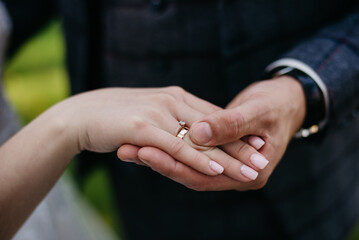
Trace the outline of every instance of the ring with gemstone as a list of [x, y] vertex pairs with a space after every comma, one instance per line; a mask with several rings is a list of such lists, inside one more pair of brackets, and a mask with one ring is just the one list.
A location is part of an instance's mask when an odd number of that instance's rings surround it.
[[190, 128], [186, 127], [186, 125], [184, 121], [179, 121], [179, 125], [180, 125], [176, 132], [176, 137], [178, 137], [182, 139], [184, 138], [187, 133], [188, 133], [189, 129]]

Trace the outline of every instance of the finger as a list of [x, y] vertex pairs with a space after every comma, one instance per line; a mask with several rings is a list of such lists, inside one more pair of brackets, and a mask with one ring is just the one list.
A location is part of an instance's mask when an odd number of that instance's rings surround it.
[[247, 175], [251, 176], [256, 174], [251, 170], [259, 171], [262, 170], [268, 165], [269, 161], [261, 154], [254, 148], [246, 143], [240, 140], [232, 143], [227, 144], [222, 146], [222, 149], [227, 153], [234, 157], [247, 166], [249, 166], [249, 168], [245, 167], [242, 167], [241, 171], [242, 170], [244, 175], [249, 174]]
[[251, 136], [247, 136], [246, 141], [243, 142], [246, 142], [257, 150], [260, 150], [263, 146], [265, 143], [263, 139], [257, 136], [253, 136], [253, 135]]
[[181, 104], [176, 108], [175, 113], [174, 113], [177, 119], [180, 120], [184, 121], [186, 124], [186, 126], [190, 128], [193, 123], [194, 123], [205, 116], [205, 114], [199, 111], [198, 111], [190, 106], [185, 104]]
[[[223, 166], [224, 170], [223, 174], [234, 179], [235, 180], [243, 182], [248, 182], [256, 179], [258, 175], [258, 172], [252, 168], [246, 165], [238, 159], [234, 158], [234, 156], [230, 154], [223, 151], [217, 147], [210, 147], [200, 146], [192, 142], [189, 136], [187, 135], [182, 139], [188, 143], [192, 148], [200, 150], [203, 153], [216, 162]], [[240, 142], [244, 144], [244, 142]]]
[[133, 145], [127, 144], [123, 144], [117, 151], [117, 155], [120, 160], [125, 162], [136, 163], [137, 165], [146, 166], [148, 166], [138, 159], [138, 151], [140, 148], [140, 147]]
[[[179, 161], [205, 174], [212, 175], [217, 175], [223, 173], [223, 167], [202, 153], [192, 148], [182, 140], [176, 137], [179, 125], [177, 118], [170, 116], [169, 118], [164, 115], [164, 117], [159, 118], [159, 120], [153, 123], [155, 125], [149, 125], [144, 129], [138, 130], [144, 133], [140, 136], [146, 136], [140, 139], [137, 137], [135, 138], [139, 140], [132, 142], [142, 146], [154, 146], [159, 148], [171, 155]], [[185, 119], [192, 122], [203, 116], [203, 114], [184, 104], [179, 104], [177, 109], [182, 109], [179, 114], [185, 116]], [[119, 157], [125, 158], [136, 159], [135, 153], [139, 149], [124, 147], [125, 152], [123, 154], [121, 147], [118, 153], [126, 155]]]
[[[256, 179], [258, 173], [254, 170], [240, 162], [236, 159], [230, 156], [218, 148], [207, 148], [199, 146], [193, 143], [189, 137], [185, 137], [185, 141], [192, 147], [197, 150], [201, 151], [214, 161], [209, 163], [212, 170], [214, 170], [219, 173], [223, 171], [223, 166], [225, 166], [225, 174], [231, 177], [236, 180], [247, 182]], [[195, 120], [204, 115], [194, 110], [190, 106], [182, 105], [179, 109], [179, 115], [185, 116], [184, 119], [191, 124]], [[126, 158], [135, 159], [137, 158], [137, 148], [130, 148], [122, 154], [128, 154], [127, 151], [135, 156], [121, 156]], [[165, 127], [165, 130], [170, 131], [175, 133], [175, 130], [169, 130], [170, 127]], [[174, 125], [176, 120], [174, 118], [171, 125]], [[187, 165], [192, 166], [192, 163], [187, 162]], [[119, 153], [121, 153], [121, 149], [120, 147]], [[215, 164], [219, 162], [219, 165]], [[164, 124], [163, 126], [168, 126]], [[192, 114], [185, 114], [190, 113]]]
[[[197, 145], [192, 142], [190, 138], [186, 136], [184, 139], [185, 142], [194, 149], [199, 150], [215, 162], [209, 162], [211, 168], [218, 172], [223, 172], [223, 167], [221, 166], [226, 166], [225, 174], [230, 177], [238, 181], [247, 182], [255, 179], [258, 174], [255, 170], [251, 169], [247, 166], [243, 166], [243, 164], [236, 159], [230, 156], [218, 148], [210, 147], [202, 147]], [[124, 145], [118, 150], [118, 154], [120, 158], [125, 159], [137, 159], [138, 147], [133, 146], [129, 145]], [[185, 120], [191, 122], [198, 118], [203, 116], [203, 114], [195, 111], [190, 107], [185, 105], [181, 107], [181, 115], [186, 115]], [[191, 116], [184, 114], [186, 113], [191, 113]], [[192, 163], [187, 163], [187, 165], [192, 166]], [[219, 163], [219, 166], [214, 163]], [[176, 132], [171, 130], [169, 131]]]
[[138, 165], [149, 167], [149, 166], [144, 163], [140, 160], [122, 160], [123, 162], [134, 163]]
[[191, 128], [190, 135], [193, 141], [199, 145], [214, 146], [225, 144], [235, 141], [247, 135], [260, 135], [261, 127], [261, 121], [265, 120], [262, 115], [264, 114], [263, 111], [259, 111], [256, 106], [250, 106], [253, 104], [248, 104], [232, 109], [227, 109], [213, 112], [213, 113], [205, 116], [199, 121], [193, 124]]
[[219, 110], [221, 110], [223, 109], [213, 104], [194, 95], [190, 93], [186, 92], [185, 94], [184, 101], [186, 104], [199, 112], [200, 112], [207, 115], [208, 114], [212, 113]]
[[140, 159], [138, 157], [138, 152], [140, 148], [140, 147], [134, 145], [128, 144], [124, 144], [117, 150], [117, 154], [118, 158], [124, 161], [129, 160], [135, 161]]
[[187, 144], [181, 139], [167, 132], [152, 126], [150, 126], [143, 130], [143, 137], [140, 141], [140, 146], [152, 146], [161, 149], [166, 152], [174, 158], [183, 163], [205, 174], [213, 176], [223, 173], [223, 167], [214, 161], [204, 154], [194, 149]]
[[[258, 174], [255, 170], [239, 161], [221, 150], [222, 149], [211, 147], [203, 147], [196, 144], [192, 142], [190, 138], [186, 135], [183, 140], [190, 146], [194, 149], [199, 150], [215, 162], [210, 162], [210, 167], [217, 172], [222, 172], [224, 166], [224, 174], [234, 179], [239, 181], [246, 182], [257, 179]], [[205, 115], [195, 110], [191, 107], [186, 105], [180, 105], [176, 111], [176, 115], [181, 116], [181, 120], [185, 120], [189, 126], [195, 121]], [[192, 164], [187, 164], [188, 166], [192, 166]], [[219, 165], [215, 164], [219, 162]]]
[[[220, 149], [216, 147], [211, 147], [201, 146], [194, 143], [187, 134], [183, 139], [188, 145], [195, 149], [200, 151], [206, 155], [216, 163], [219, 163], [220, 166], [216, 165], [217, 164], [212, 164], [211, 168], [216, 168], [218, 172], [222, 172], [224, 167], [224, 174], [238, 181], [247, 182], [255, 180], [258, 174], [255, 170], [251, 169], [236, 159], [224, 152]], [[193, 111], [192, 107], [185, 105], [178, 109], [178, 114], [183, 116], [182, 119], [184, 119], [189, 126], [191, 126], [193, 122], [205, 115], [199, 112]], [[191, 115], [185, 114], [192, 111]]]
[[157, 120], [152, 120], [152, 125], [165, 131], [175, 136], [178, 132], [179, 126], [180, 128], [179, 121], [184, 121], [187, 128], [188, 127], [189, 127], [195, 122], [199, 119], [205, 116], [202, 112], [198, 111], [190, 106], [184, 103], [178, 103], [171, 114], [169, 115], [164, 114], [160, 114], [156, 119]]
[[159, 149], [151, 147], [142, 147], [139, 152], [139, 158], [151, 167], [155, 171], [167, 177], [192, 189], [202, 191], [207, 190], [216, 191], [221, 190], [244, 189], [248, 188], [247, 184], [241, 183], [234, 180], [223, 175], [211, 176], [205, 175], [189, 167], [182, 163], [177, 161], [168, 154], [164, 152]]

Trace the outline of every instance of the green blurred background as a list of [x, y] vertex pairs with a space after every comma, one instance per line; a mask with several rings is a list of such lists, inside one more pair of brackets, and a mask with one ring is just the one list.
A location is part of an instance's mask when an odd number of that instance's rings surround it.
[[[7, 97], [10, 101], [17, 112], [23, 124], [26, 124], [45, 110], [57, 102], [62, 100], [70, 95], [70, 87], [68, 77], [65, 66], [65, 48], [60, 21], [52, 21], [47, 27], [22, 46], [12, 59], [8, 59], [5, 66], [4, 77], [4, 86]], [[85, 197], [98, 211], [111, 228], [115, 229], [116, 225], [113, 200], [113, 196], [111, 193], [109, 179], [104, 168], [98, 168], [84, 180], [81, 189]], [[67, 170], [73, 175], [74, 161]]]
[[[65, 67], [65, 48], [60, 21], [53, 21], [42, 31], [30, 40], [17, 52], [13, 58], [7, 61], [4, 75], [5, 89], [7, 96], [20, 116], [22, 122], [26, 124], [45, 110], [57, 102], [69, 96], [70, 90], [68, 76]], [[86, 180], [81, 190], [88, 201], [93, 205], [108, 224], [112, 228], [119, 232], [114, 226], [118, 226], [114, 212], [114, 201], [108, 176], [104, 168], [99, 168], [94, 171]], [[359, 226], [348, 239], [352, 240], [359, 239]], [[69, 170], [72, 175], [73, 166], [70, 165]]]

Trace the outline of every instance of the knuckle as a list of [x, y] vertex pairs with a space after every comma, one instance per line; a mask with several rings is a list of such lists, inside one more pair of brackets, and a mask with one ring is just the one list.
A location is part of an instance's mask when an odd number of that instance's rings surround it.
[[267, 111], [265, 115], [266, 117], [263, 118], [263, 125], [268, 128], [270, 128], [275, 124], [277, 117], [279, 114], [275, 111]]
[[176, 86], [169, 86], [168, 88], [169, 92], [170, 92], [176, 95], [181, 95], [185, 93], [185, 91], [182, 87]]
[[185, 142], [183, 141], [179, 141], [178, 139], [174, 139], [172, 143], [170, 145], [169, 151], [170, 151], [172, 156], [176, 158], [183, 150], [185, 146]]
[[147, 116], [151, 119], [155, 119], [156, 120], [161, 119], [163, 115], [163, 111], [159, 108], [148, 108], [144, 110], [146, 115]]
[[[192, 163], [199, 164], [203, 163], [204, 161], [203, 157], [202, 159], [202, 154], [200, 152], [196, 152], [192, 158]], [[197, 166], [192, 166], [195, 167]]]
[[231, 116], [230, 120], [232, 121], [232, 131], [234, 135], [235, 133], [235, 137], [239, 138], [241, 131], [245, 125], [245, 119], [244, 115], [240, 112], [238, 111], [234, 111], [232, 115], [229, 116]]
[[249, 145], [242, 143], [244, 144], [239, 144], [235, 150], [236, 156], [238, 158], [244, 155], [244, 153], [246, 150], [248, 146]]
[[142, 130], [148, 127], [149, 123], [145, 120], [143, 118], [137, 117], [133, 117], [132, 119], [132, 123], [133, 129], [140, 130]]
[[[238, 111], [228, 110], [231, 112], [227, 112], [227, 114], [220, 116], [218, 120], [215, 125], [215, 129], [219, 130], [220, 129], [223, 133], [221, 134], [225, 134], [225, 137], [231, 139], [231, 140], [240, 138], [241, 134], [245, 121], [245, 119], [242, 113]], [[224, 133], [223, 131], [224, 128]]]
[[175, 97], [169, 93], [167, 92], [161, 92], [157, 94], [156, 93], [156, 98], [161, 104], [166, 103], [172, 103], [176, 101]]

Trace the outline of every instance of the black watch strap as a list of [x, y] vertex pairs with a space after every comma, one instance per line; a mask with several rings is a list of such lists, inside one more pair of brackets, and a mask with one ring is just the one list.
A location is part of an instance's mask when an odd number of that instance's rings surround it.
[[294, 69], [284, 74], [290, 76], [294, 78], [301, 83], [304, 91], [306, 102], [306, 116], [302, 128], [309, 128], [316, 125], [320, 122], [325, 118], [325, 104], [324, 97], [322, 92], [314, 80], [309, 76], [305, 73], [297, 69]]
[[270, 78], [286, 75], [294, 77], [299, 82], [300, 82], [303, 88], [306, 100], [306, 115], [304, 123], [297, 133], [295, 133], [294, 138], [306, 138], [320, 131], [326, 127], [329, 121], [330, 107], [328, 88], [323, 80], [316, 71], [312, 69], [312, 67], [303, 62], [293, 58], [282, 58], [272, 63], [266, 67], [266, 71]]

